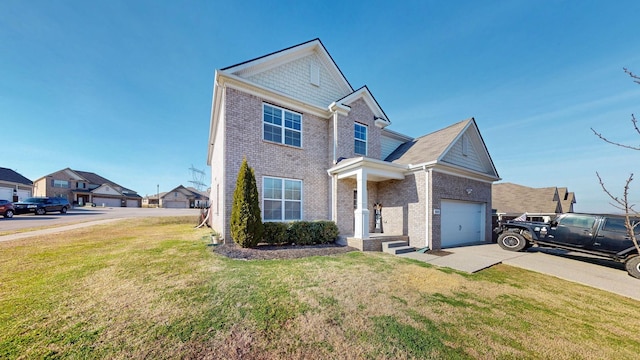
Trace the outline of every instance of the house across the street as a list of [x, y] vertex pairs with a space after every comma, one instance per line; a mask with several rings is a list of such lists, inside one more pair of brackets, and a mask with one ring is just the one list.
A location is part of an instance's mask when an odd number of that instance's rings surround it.
[[208, 163], [211, 167], [211, 224], [227, 241], [231, 240], [229, 226], [233, 194], [240, 165], [244, 156], [254, 171], [258, 188], [263, 221], [332, 220], [338, 224], [342, 240], [363, 250], [381, 250], [381, 239], [401, 237], [417, 248], [427, 247], [434, 249], [491, 241], [491, 186], [499, 177], [475, 120], [470, 118], [428, 134], [401, 134], [390, 129], [391, 122], [367, 86], [353, 88], [318, 38], [295, 46], [215, 71], [208, 155]]
[[60, 197], [64, 197], [71, 203], [75, 205], [82, 206], [89, 204], [94, 204], [97, 206], [120, 207], [141, 207], [141, 196], [131, 189], [126, 188], [99, 175], [92, 172], [74, 170], [67, 168], [42, 177], [34, 181], [34, 196]]
[[175, 188], [167, 192], [160, 192], [159, 194], [149, 195], [142, 199], [142, 207], [181, 208], [206, 208], [209, 204], [209, 193], [202, 191], [200, 191], [192, 187], [186, 187], [180, 185]]
[[0, 167], [0, 200], [7, 200], [13, 202], [20, 201], [32, 196], [33, 190], [33, 182], [17, 172], [11, 169]]

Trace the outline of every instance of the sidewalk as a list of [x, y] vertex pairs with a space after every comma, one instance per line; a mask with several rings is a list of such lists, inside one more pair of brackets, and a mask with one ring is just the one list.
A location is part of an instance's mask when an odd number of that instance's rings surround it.
[[0, 236], [0, 242], [10, 241], [15, 240], [31, 237], [43, 235], [54, 234], [64, 232], [70, 230], [84, 228], [108, 223], [116, 221], [123, 220], [123, 218], [111, 218], [109, 219], [105, 219], [85, 222], [51, 228], [44, 229], [24, 232], [19, 233]]

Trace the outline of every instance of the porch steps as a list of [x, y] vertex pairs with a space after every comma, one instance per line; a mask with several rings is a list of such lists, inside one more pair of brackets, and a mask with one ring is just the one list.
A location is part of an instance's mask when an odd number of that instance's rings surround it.
[[405, 253], [414, 252], [416, 247], [408, 246], [408, 241], [389, 241], [382, 243], [382, 251], [391, 254], [396, 255]]

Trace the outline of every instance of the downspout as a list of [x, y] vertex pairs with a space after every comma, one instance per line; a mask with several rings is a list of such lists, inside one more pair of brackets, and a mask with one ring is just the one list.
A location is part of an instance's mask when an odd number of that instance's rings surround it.
[[333, 114], [333, 164], [334, 166], [337, 162], [337, 145], [338, 137], [337, 139], [338, 133], [338, 124], [337, 126], [338, 118], [338, 114], [337, 110], [334, 110], [332, 116]]
[[[222, 160], [222, 169], [227, 169], [226, 162], [227, 162], [226, 151], [226, 89], [226, 85], [224, 82], [222, 85], [221, 104], [221, 110], [219, 115], [223, 123], [221, 128], [223, 129], [221, 135], [223, 153]], [[227, 193], [226, 188], [226, 170], [222, 170], [222, 175], [220, 180], [223, 194], [222, 198], [222, 208], [225, 209], [226, 197]], [[222, 214], [222, 232], [220, 235], [222, 240], [225, 241], [227, 238], [227, 213], [223, 209]], [[216, 205], [219, 206], [220, 204], [220, 197], [218, 192], [216, 195], [218, 204]], [[213, 176], [213, 169], [212, 171], [212, 178]], [[213, 228], [213, 223], [211, 227]], [[228, 237], [230, 240], [230, 236]]]
[[425, 205], [426, 209], [425, 220], [425, 248], [431, 248], [430, 237], [431, 224], [430, 219], [431, 212], [430, 199], [430, 185], [431, 169], [427, 170], [426, 165], [423, 165], [423, 170], [425, 173]]
[[[331, 194], [331, 214], [330, 218], [337, 224], [337, 207], [338, 209], [337, 200], [337, 187], [338, 183], [337, 179], [337, 175], [332, 175]], [[332, 162], [334, 166], [337, 162], [337, 144], [338, 124], [337, 126], [338, 118], [338, 114], [337, 109], [332, 112], [333, 124], [333, 157]]]

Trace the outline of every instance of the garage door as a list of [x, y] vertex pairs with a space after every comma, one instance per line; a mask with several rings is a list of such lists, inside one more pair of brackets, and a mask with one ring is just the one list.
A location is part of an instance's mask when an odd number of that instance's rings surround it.
[[485, 204], [456, 201], [442, 201], [441, 206], [441, 235], [442, 247], [452, 247], [476, 243], [484, 241]]
[[0, 187], [0, 199], [5, 200], [13, 201], [13, 190], [12, 188], [8, 188]]
[[96, 205], [96, 206], [115, 207], [121, 207], [121, 200], [116, 198], [117, 199], [111, 198], [101, 198], [95, 197], [94, 196], [93, 201]]
[[139, 207], [139, 203], [138, 200], [132, 200], [128, 199], [130, 200], [126, 200], [126, 206], [129, 207]]
[[31, 191], [27, 190], [18, 190], [17, 192], [19, 200], [21, 201], [26, 199], [27, 198], [31, 197]]
[[168, 208], [188, 208], [187, 202], [185, 201], [166, 201], [164, 202], [163, 203], [163, 207]]

